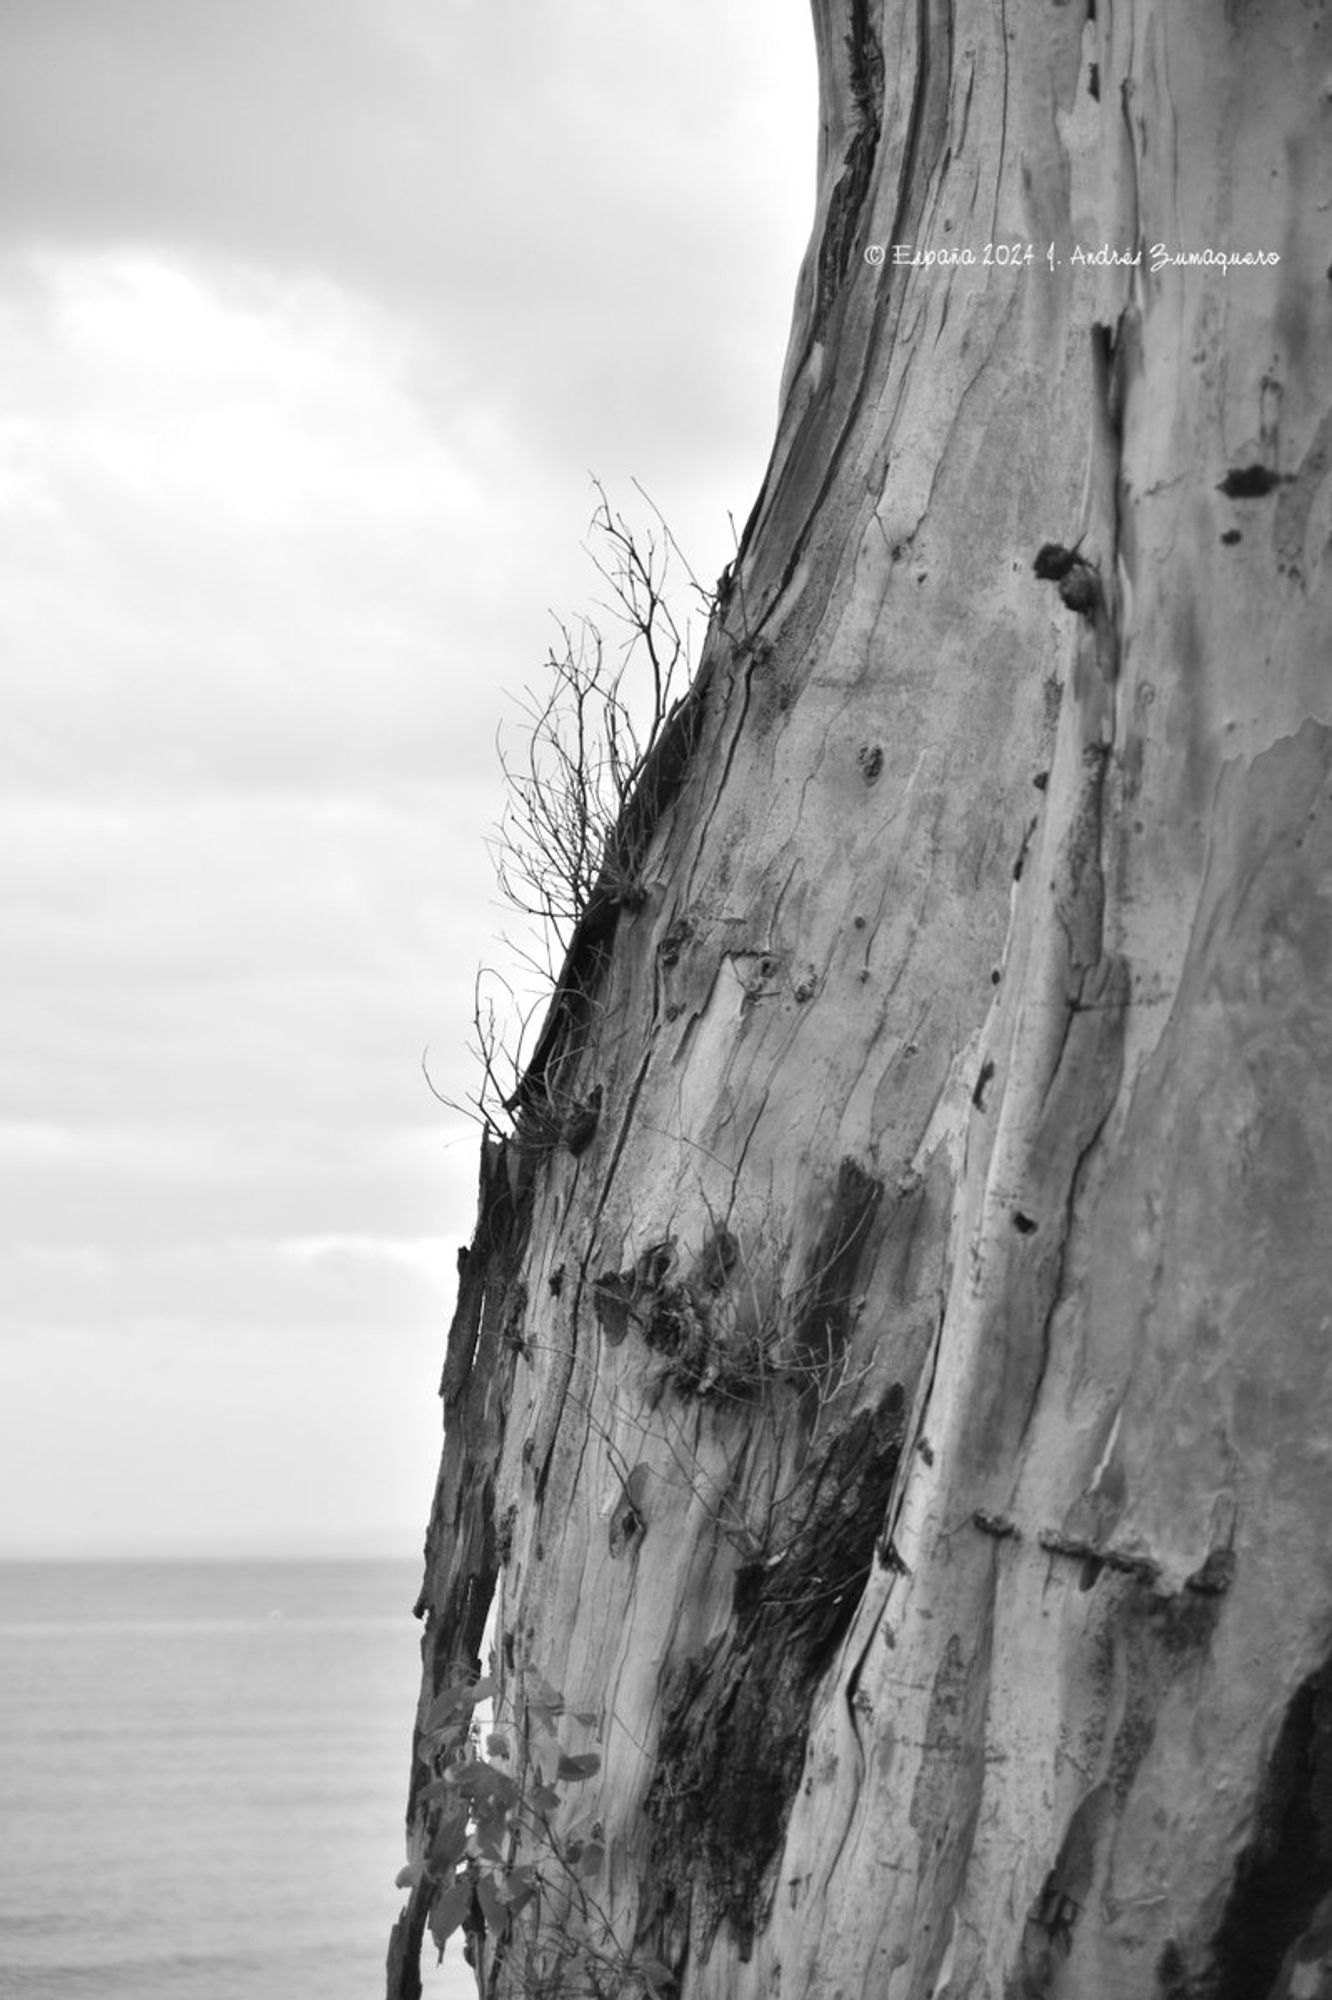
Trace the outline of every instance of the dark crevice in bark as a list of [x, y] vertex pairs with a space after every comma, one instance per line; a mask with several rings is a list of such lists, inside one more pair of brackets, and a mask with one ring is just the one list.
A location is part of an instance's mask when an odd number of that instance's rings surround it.
[[[849, 26], [843, 41], [848, 61], [850, 95], [856, 111], [856, 122], [843, 156], [842, 170], [832, 191], [816, 254], [813, 306], [803, 344], [802, 365], [812, 349], [825, 337], [830, 316], [851, 271], [856, 236], [872, 187], [874, 166], [882, 133], [885, 69], [882, 41], [870, 19], [870, 0], [849, 0]], [[774, 464], [770, 462], [742, 531], [732, 571], [738, 575], [755, 534], [785, 474], [774, 479]], [[798, 547], [772, 601], [780, 599], [798, 558]], [[836, 88], [828, 72], [820, 79], [823, 98]], [[756, 633], [747, 630], [746, 636], [751, 642]]]
[[745, 657], [739, 712], [722, 762], [720, 771], [692, 843], [693, 856], [686, 879], [681, 900], [687, 910], [693, 900], [695, 871], [699, 858], [705, 850], [712, 824], [729, 781], [737, 752], [744, 732], [750, 704], [752, 676], [756, 662], [752, 648]]
[[1009, 1983], [1007, 2000], [1040, 2000], [1054, 1990], [1063, 1959], [1071, 1948], [1078, 1922], [1090, 1900], [1099, 1843], [1106, 1827], [1113, 1820], [1113, 1803], [1110, 1788], [1102, 1783], [1080, 1802], [1069, 1824], [1054, 1863], [1028, 1913], [1022, 1940], [1021, 1957], [1016, 1978]]
[[808, 1280], [808, 1302], [796, 1328], [797, 1339], [805, 1355], [823, 1364], [834, 1360], [844, 1351], [850, 1334], [856, 1271], [864, 1256], [867, 1238], [883, 1193], [883, 1182], [871, 1175], [851, 1157], [841, 1160], [831, 1210], [814, 1248]]
[[1287, 1708], [1259, 1796], [1253, 1836], [1239, 1860], [1213, 1950], [1214, 1971], [1204, 1988], [1207, 2000], [1255, 2000], [1272, 1992], [1288, 1950], [1300, 1940], [1332, 1883], [1332, 1662], [1301, 1683]]
[[[761, 527], [777, 516], [783, 491], [798, 488], [809, 458], [816, 456], [822, 467], [814, 493], [802, 506], [775, 587], [770, 590], [747, 636], [754, 641], [796, 577], [814, 524], [822, 519], [829, 494], [836, 488], [845, 455], [871, 395], [871, 376], [863, 358], [892, 352], [905, 288], [887, 281], [882, 270], [875, 275], [877, 290], [863, 334], [854, 341], [843, 337], [853, 286], [847, 281], [828, 294], [822, 318], [816, 316], [806, 343], [806, 354], [821, 340], [842, 357], [831, 394], [846, 398], [839, 412], [829, 413], [825, 396], [816, 395], [803, 415], [775, 478], [770, 465], [745, 528], [735, 566], [737, 574]], [[912, 240], [912, 218], [922, 214], [938, 160], [946, 148], [954, 50], [952, 8], [938, 0], [917, 0], [917, 55], [896, 182], [896, 200], [885, 242]], [[858, 0], [853, 0], [851, 48], [856, 46], [858, 20], [864, 24], [859, 62], [867, 87], [872, 74], [879, 77], [880, 128], [872, 151], [865, 155], [873, 179], [883, 141], [883, 48]], [[933, 48], [932, 13], [936, 8], [942, 25], [942, 53]], [[820, 273], [835, 211], [831, 207], [820, 247]], [[856, 213], [858, 220], [874, 190], [867, 184]], [[878, 62], [866, 46], [872, 39]], [[819, 607], [811, 604], [810, 613], [816, 620]], [[847, 204], [854, 179], [848, 179]]]
[[816, 1687], [848, 1629], [871, 1571], [882, 1522], [901, 1453], [906, 1417], [906, 1394], [895, 1384], [876, 1410], [861, 1410], [810, 1466], [783, 1507], [783, 1520], [795, 1525], [780, 1553], [742, 1565], [735, 1582], [735, 1625], [701, 1654], [681, 1664], [665, 1683], [656, 1770], [645, 1806], [651, 1833], [640, 1936], [677, 1965], [693, 1936], [706, 1957], [724, 1920], [732, 1925], [742, 1958], [747, 1958], [766, 1910], [766, 1878], [803, 1772], [810, 1710]]
[[850, 30], [846, 38], [850, 93], [855, 112], [855, 126], [844, 155], [843, 170], [833, 190], [818, 254], [814, 317], [810, 337], [814, 343], [822, 338], [833, 304], [849, 273], [866, 200], [869, 193], [882, 128], [884, 97], [884, 55], [881, 41], [871, 25], [868, 0], [852, 0]]
[[[1091, 1033], [1078, 1032], [1093, 1058], [1080, 1074], [1079, 1088], [1071, 1102], [1056, 1096], [1053, 1115], [1066, 1119], [1078, 1142], [1064, 1190], [1051, 1185], [1049, 1193], [1060, 1198], [1055, 1239], [1050, 1247], [1040, 1323], [1040, 1359], [1020, 1433], [1025, 1437], [1031, 1432], [1053, 1351], [1055, 1321], [1065, 1294], [1066, 1266], [1080, 1204], [1096, 1146], [1117, 1100], [1122, 1075], [1124, 1030], [1130, 983], [1127, 961], [1115, 955], [1101, 960], [1080, 982], [1079, 1004], [1070, 1007], [1064, 1046], [1068, 1050], [1069, 1032], [1077, 1021], [1081, 1030], [1086, 1014], [1092, 1015]], [[1035, 1233], [1038, 1225], [1020, 1211], [1012, 1217], [1019, 1233]], [[1061, 1077], [1057, 1069], [1051, 1095], [1056, 1091]]]
[[[837, 434], [826, 452], [823, 476], [798, 530], [771, 601], [779, 603], [795, 577], [812, 525], [821, 519], [827, 494], [833, 489], [849, 439], [864, 407], [867, 376], [862, 368]], [[928, 74], [928, 0], [919, 0], [920, 49], [912, 93], [890, 240], [903, 240], [903, 217], [908, 199], [921, 199], [912, 178], [916, 164]], [[871, 313], [865, 352], [870, 355], [891, 350], [891, 338], [885, 331], [885, 318], [899, 310], [898, 288], [882, 281]], [[798, 439], [783, 470], [784, 480], [800, 454]], [[809, 341], [829, 336], [829, 330], [820, 323]], [[759, 511], [757, 506], [749, 525], [757, 526]], [[879, 48], [879, 75], [882, 82], [882, 52]], [[830, 318], [832, 299], [823, 320]], [[845, 292], [839, 291], [836, 297], [844, 300]], [[840, 345], [833, 336], [830, 345]]]

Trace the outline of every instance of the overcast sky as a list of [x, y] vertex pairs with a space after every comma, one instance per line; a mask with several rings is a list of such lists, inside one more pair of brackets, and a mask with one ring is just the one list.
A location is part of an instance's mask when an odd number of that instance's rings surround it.
[[594, 472], [630, 512], [642, 480], [702, 578], [715, 579], [755, 496], [771, 440], [795, 278], [812, 215], [816, 127], [812, 35], [798, 0], [98, 0], [0, 0], [0, 655], [4, 678], [0, 860], [7, 1018], [1, 1043], [0, 1552], [419, 1548], [440, 1444], [437, 1389], [459, 1245], [473, 1224], [477, 1134], [426, 1090], [420, 1052], [445, 1095], [468, 1095], [472, 975], [503, 927], [484, 841], [502, 806], [494, 729], [541, 667], [554, 611], [578, 613], [597, 590], [583, 550]]

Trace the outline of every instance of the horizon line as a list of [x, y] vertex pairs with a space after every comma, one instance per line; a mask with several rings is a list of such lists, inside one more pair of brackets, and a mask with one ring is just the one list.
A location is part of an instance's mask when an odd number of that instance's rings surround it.
[[68, 1540], [0, 1542], [0, 1563], [72, 1562], [339, 1561], [358, 1560], [423, 1561], [423, 1531], [371, 1530], [342, 1536], [217, 1536], [153, 1541], [129, 1536], [96, 1543]]

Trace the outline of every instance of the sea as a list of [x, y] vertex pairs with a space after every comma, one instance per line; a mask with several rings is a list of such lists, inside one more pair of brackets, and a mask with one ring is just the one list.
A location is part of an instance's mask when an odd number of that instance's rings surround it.
[[[404, 1899], [393, 1880], [404, 1859], [403, 1824], [419, 1666], [419, 1627], [411, 1616], [420, 1565], [395, 1560], [0, 1563], [0, 1997], [29, 2000], [383, 2000], [388, 1932]], [[428, 1942], [423, 1973], [430, 2000], [474, 2000], [475, 1985], [460, 1955], [436, 1969]]]

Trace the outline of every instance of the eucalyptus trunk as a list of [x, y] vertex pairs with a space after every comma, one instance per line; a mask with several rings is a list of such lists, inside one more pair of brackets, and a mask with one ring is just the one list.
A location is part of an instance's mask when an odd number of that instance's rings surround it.
[[[445, 1457], [426, 1550], [424, 1677], [408, 1826], [416, 1882], [391, 1950], [390, 1993], [407, 1996], [430, 1904], [469, 1881], [468, 1946], [487, 1994], [679, 1994], [679, 2000], [980, 2000], [980, 1996], [1304, 1996], [1332, 1993], [1332, 352], [1332, 18], [1314, 1], [815, 0], [823, 132], [816, 230], [800, 279], [773, 460], [712, 620], [694, 687], [659, 741], [574, 940], [506, 1139], [485, 1144], [478, 1235], [464, 1262], [444, 1381]], [[480, 1668], [493, 1596], [501, 1797], [486, 1860], [439, 1848], [457, 1741], [440, 1730], [451, 1686]], [[596, 1772], [558, 1778], [550, 1742]]]

